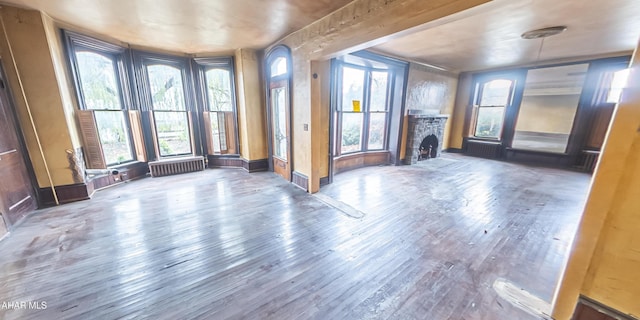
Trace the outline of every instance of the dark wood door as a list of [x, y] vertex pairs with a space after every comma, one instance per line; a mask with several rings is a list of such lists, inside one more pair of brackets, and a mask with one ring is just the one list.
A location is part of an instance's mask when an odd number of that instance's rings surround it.
[[291, 181], [290, 150], [290, 131], [289, 122], [290, 116], [288, 84], [288, 80], [278, 80], [270, 83], [270, 101], [271, 131], [270, 135], [272, 150], [272, 165], [274, 172], [280, 175], [287, 180]]
[[0, 212], [5, 223], [9, 228], [27, 214], [36, 208], [37, 204], [32, 183], [27, 170], [27, 166], [18, 134], [13, 111], [9, 102], [7, 90], [4, 80], [0, 76]]

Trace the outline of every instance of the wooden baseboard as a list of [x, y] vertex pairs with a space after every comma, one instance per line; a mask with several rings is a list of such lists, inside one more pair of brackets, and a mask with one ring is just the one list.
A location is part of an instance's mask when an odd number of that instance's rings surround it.
[[243, 168], [247, 171], [251, 173], [253, 172], [266, 171], [269, 169], [269, 164], [268, 159], [249, 160], [243, 159]]
[[211, 155], [207, 155], [208, 165], [209, 168], [230, 168], [228, 167], [237, 168], [242, 168], [248, 172], [252, 172], [267, 171], [269, 167], [268, 164], [268, 159], [247, 160], [238, 156], [229, 156]]
[[601, 320], [632, 320], [637, 319], [618, 310], [612, 308], [604, 305], [596, 301], [585, 296], [581, 295], [578, 302], [576, 309], [572, 318], [572, 320], [592, 320], [596, 319]]
[[334, 173], [337, 174], [346, 171], [350, 170], [364, 167], [369, 166], [382, 165], [389, 164], [389, 157], [390, 155], [388, 151], [375, 151], [373, 152], [366, 152], [350, 154], [334, 158]]
[[[90, 199], [94, 192], [97, 190], [112, 186], [120, 183], [145, 177], [149, 171], [148, 164], [144, 162], [137, 162], [117, 167], [118, 175], [107, 174], [96, 176], [90, 179], [86, 183], [82, 183], [67, 185], [55, 186], [56, 193], [59, 203], [61, 204]], [[54, 206], [55, 202], [52, 189], [48, 187], [46, 188], [39, 188], [39, 198], [43, 207]]]
[[208, 165], [209, 168], [233, 167], [238, 168], [244, 168], [244, 161], [246, 161], [238, 156], [209, 155], [207, 155]]
[[305, 191], [308, 191], [309, 180], [307, 176], [298, 172], [294, 171], [293, 172], [293, 176], [292, 183]]
[[115, 175], [111, 174], [107, 174], [94, 177], [89, 181], [93, 186], [94, 190], [98, 190], [113, 186], [127, 181], [139, 179], [147, 176], [149, 169], [148, 164], [143, 162], [139, 162], [137, 163], [131, 164], [117, 169], [119, 173]]
[[[89, 199], [94, 191], [93, 184], [78, 183], [78, 184], [55, 186], [56, 193], [59, 204], [69, 203]], [[56, 204], [52, 189], [48, 187], [46, 188], [39, 188], [39, 197], [42, 206], [55, 206]]]

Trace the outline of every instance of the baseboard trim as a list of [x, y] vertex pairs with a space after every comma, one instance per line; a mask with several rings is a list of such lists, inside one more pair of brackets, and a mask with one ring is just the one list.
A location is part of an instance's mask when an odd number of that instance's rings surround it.
[[445, 152], [452, 153], [463, 153], [463, 149], [461, 148], [448, 148], [444, 150]]
[[262, 171], [268, 171], [269, 167], [269, 163], [267, 159], [247, 160], [247, 159], [242, 158], [243, 164], [243, 168], [250, 173]]
[[581, 317], [582, 313], [596, 313], [600, 315], [600, 319], [610, 319], [627, 320], [631, 320], [636, 319], [631, 316], [613, 308], [605, 305], [595, 300], [583, 295], [580, 295], [574, 314], [572, 318], [574, 320], [592, 319], [589, 317]]
[[301, 173], [294, 171], [293, 170], [292, 178], [293, 176], [292, 183], [295, 185], [307, 192], [308, 192], [308, 190], [309, 180], [307, 176]]
[[[55, 186], [56, 193], [59, 203], [62, 204], [90, 199], [90, 196], [94, 193], [94, 188], [92, 183], [87, 184], [83, 183], [78, 183], [78, 184]], [[56, 204], [52, 189], [49, 187], [45, 188], [39, 188], [39, 197], [42, 202], [42, 206], [46, 207], [51, 206], [55, 206]]]
[[322, 177], [324, 178], [320, 178], [320, 186], [324, 186], [329, 184], [330, 183], [329, 178], [330, 177]]
[[226, 167], [243, 168], [244, 166], [244, 160], [238, 156], [233, 156], [211, 155], [207, 155], [207, 162], [208, 160], [207, 168], [222, 168]]
[[[144, 162], [139, 162], [127, 166], [118, 168], [118, 174], [115, 175], [109, 174], [102, 175], [94, 177], [89, 180], [88, 184], [92, 184], [94, 191], [100, 190], [123, 183], [128, 181], [135, 180], [146, 177], [149, 170], [148, 164]], [[92, 197], [92, 194], [88, 195]]]

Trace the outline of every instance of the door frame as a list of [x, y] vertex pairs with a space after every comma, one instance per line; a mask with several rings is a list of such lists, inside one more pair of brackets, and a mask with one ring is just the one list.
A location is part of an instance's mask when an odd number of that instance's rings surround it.
[[0, 99], [4, 99], [7, 104], [6, 106], [9, 119], [12, 123], [16, 132], [19, 150], [22, 154], [23, 160], [31, 186], [38, 208], [42, 208], [43, 204], [37, 179], [30, 156], [28, 152], [23, 130], [17, 114], [16, 102], [14, 95], [8, 82], [8, 78], [2, 63], [4, 59], [0, 59]]
[[[274, 173], [273, 160], [273, 129], [271, 97], [271, 83], [276, 82], [285, 81], [287, 85], [286, 87], [287, 91], [286, 95], [287, 103], [286, 107], [288, 115], [287, 119], [288, 123], [287, 128], [287, 148], [288, 156], [287, 160], [289, 168], [289, 182], [293, 181], [293, 175], [294, 167], [292, 126], [293, 122], [292, 103], [292, 60], [291, 51], [286, 45], [278, 45], [267, 52], [264, 59], [265, 91], [265, 95], [267, 122], [268, 169]], [[281, 57], [286, 59], [287, 65], [287, 74], [276, 76], [272, 81], [271, 72], [271, 65], [276, 59]]]

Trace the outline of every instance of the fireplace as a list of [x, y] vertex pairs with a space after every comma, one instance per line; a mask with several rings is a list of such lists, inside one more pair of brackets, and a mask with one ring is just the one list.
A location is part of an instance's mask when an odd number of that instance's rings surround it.
[[420, 161], [438, 157], [441, 152], [444, 133], [444, 129], [448, 116], [446, 115], [434, 115], [417, 113], [413, 110], [409, 110], [406, 150], [404, 164], [415, 164]]

